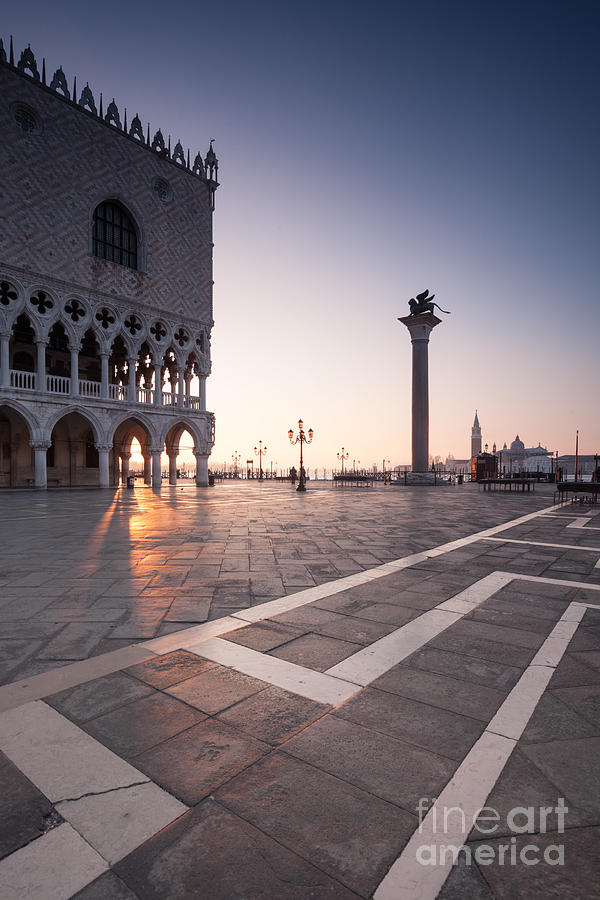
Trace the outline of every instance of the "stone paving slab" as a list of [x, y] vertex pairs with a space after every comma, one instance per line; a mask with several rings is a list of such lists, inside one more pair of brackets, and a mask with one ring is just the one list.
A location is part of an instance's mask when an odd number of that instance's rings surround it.
[[[165, 538], [150, 514], [144, 535], [124, 545], [114, 535], [106, 538], [106, 560], [81, 562], [81, 580], [105, 572], [105, 592], [80, 606], [58, 605], [53, 640], [68, 627], [95, 621], [68, 617], [95, 608], [121, 613], [97, 622], [112, 629], [102, 642], [120, 643], [117, 628], [162, 617], [158, 627], [185, 626], [170, 636], [139, 645], [140, 662], [108, 654], [95, 678], [68, 664], [58, 685], [54, 673], [37, 676], [39, 720], [53, 714], [107, 752], [117, 789], [98, 794], [92, 771], [70, 770], [69, 755], [55, 754], [49, 773], [27, 754], [0, 765], [14, 785], [9, 819], [22, 847], [7, 844], [0, 866], [0, 883], [25, 849], [36, 870], [61, 884], [61, 875], [48, 866], [44, 840], [68, 824], [40, 834], [40, 811], [57, 806], [74, 820], [78, 803], [85, 846], [64, 842], [73, 873], [88, 880], [60, 894], [89, 900], [164, 897], [388, 897], [390, 875], [414, 844], [422, 803], [444, 795], [470, 804], [483, 783], [489, 785], [481, 799], [497, 810], [500, 823], [492, 836], [469, 828], [458, 842], [496, 855], [489, 865], [474, 860], [437, 871], [436, 891], [430, 891], [432, 869], [411, 861], [419, 880], [409, 898], [548, 897], [593, 897], [597, 884], [596, 860], [587, 858], [600, 825], [599, 783], [600, 613], [584, 604], [600, 604], [597, 552], [575, 548], [573, 517], [555, 509], [559, 521], [538, 516], [543, 497], [487, 497], [470, 492], [424, 492], [416, 509], [413, 493], [375, 491], [369, 498], [331, 497], [321, 489], [291, 517], [277, 490], [248, 495], [241, 515], [224, 490], [218, 517], [206, 491], [167, 501], [182, 516], [179, 529]], [[260, 667], [246, 676], [219, 660], [219, 648], [290, 666], [320, 679], [324, 665], [333, 670], [366, 652], [376, 656], [389, 638], [402, 645], [403, 628], [423, 631], [419, 619], [434, 615], [444, 629], [394, 665], [386, 664], [376, 681], [350, 686], [350, 700], [325, 705], [263, 681]], [[563, 845], [565, 866], [497, 864], [502, 841], [511, 847]], [[195, 590], [208, 613], [210, 630], [196, 620], [169, 623], [165, 618], [174, 604], [192, 609]], [[169, 594], [149, 596], [158, 565], [187, 575]], [[173, 804], [172, 825], [144, 812], [144, 796], [157, 791]], [[531, 834], [521, 836], [509, 827], [511, 809], [530, 806], [538, 816]], [[12, 704], [8, 742], [23, 711], [16, 688], [0, 689], [0, 702]], [[131, 842], [118, 847], [119, 816], [131, 814], [133, 798], [141, 805], [132, 818]], [[43, 663], [44, 634], [29, 631], [30, 665]], [[540, 824], [539, 807], [555, 808], [561, 796], [568, 809], [563, 833], [556, 812], [548, 811], [545, 830]], [[110, 602], [110, 556], [125, 577], [112, 579], [127, 596]], [[57, 788], [75, 779], [88, 797], [66, 801]], [[291, 590], [296, 608], [281, 612], [277, 579]], [[219, 572], [203, 580], [197, 564], [205, 552]], [[231, 570], [246, 553], [250, 574], [238, 579]], [[261, 595], [252, 591], [252, 565], [265, 576]], [[130, 766], [140, 783], [120, 781], [120, 766]], [[512, 530], [531, 543], [513, 544], [500, 539]], [[99, 854], [97, 874], [78, 861]], [[332, 665], [328, 653], [341, 647], [350, 654]], [[310, 585], [290, 584], [301, 570], [312, 578]], [[361, 560], [353, 585], [339, 581]], [[301, 666], [285, 659], [305, 644]], [[9, 578], [29, 581], [13, 560]], [[31, 733], [35, 753], [41, 760], [45, 744]], [[517, 518], [522, 523], [500, 532], [497, 525]], [[539, 547], [544, 540], [565, 548]], [[146, 567], [131, 577], [131, 565]]]

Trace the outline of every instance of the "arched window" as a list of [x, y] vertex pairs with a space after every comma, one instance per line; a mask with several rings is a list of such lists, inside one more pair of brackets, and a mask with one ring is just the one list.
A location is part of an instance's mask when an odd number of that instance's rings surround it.
[[121, 205], [114, 201], [106, 201], [98, 205], [94, 213], [93, 236], [93, 249], [96, 256], [136, 269], [138, 268], [137, 249], [137, 236], [135, 226], [131, 218]]

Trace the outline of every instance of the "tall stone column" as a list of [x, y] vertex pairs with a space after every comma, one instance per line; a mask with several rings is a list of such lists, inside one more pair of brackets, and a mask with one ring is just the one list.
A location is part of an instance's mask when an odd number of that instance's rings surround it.
[[30, 441], [30, 445], [34, 451], [34, 485], [36, 489], [47, 489], [47, 452], [51, 443], [43, 441]]
[[206, 375], [199, 375], [199, 386], [200, 410], [206, 410]]
[[408, 329], [412, 344], [412, 473], [429, 473], [429, 402], [428, 379], [428, 345], [431, 332], [435, 326], [441, 323], [440, 319], [432, 313], [427, 312], [416, 315], [404, 317], [399, 319]]
[[1, 371], [0, 382], [2, 387], [9, 387], [10, 381], [10, 361], [9, 357], [10, 351], [10, 334], [6, 333], [0, 335], [0, 367]]
[[161, 458], [162, 448], [160, 449], [151, 449], [152, 467], [152, 488], [160, 488], [162, 483], [161, 472]]
[[151, 456], [144, 456], [144, 484], [151, 485], [152, 481]]
[[178, 453], [176, 452], [174, 453], [169, 453], [169, 485], [177, 485], [177, 461]]
[[99, 487], [104, 488], [110, 487], [109, 466], [109, 456], [112, 446], [110, 445], [103, 445], [95, 444], [99, 454]]

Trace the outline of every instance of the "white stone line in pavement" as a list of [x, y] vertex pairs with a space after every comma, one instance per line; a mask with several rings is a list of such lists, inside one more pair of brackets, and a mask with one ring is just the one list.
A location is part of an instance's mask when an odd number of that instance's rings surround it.
[[232, 616], [227, 616], [198, 625], [190, 627], [161, 637], [146, 641], [139, 645], [159, 655], [163, 655], [178, 649], [186, 649], [190, 646], [236, 629], [242, 628], [247, 624]]
[[[552, 666], [536, 665], [530, 664], [488, 725], [486, 731], [518, 741], [522, 734], [533, 712], [553, 675], [556, 663]], [[561, 650], [558, 660], [562, 658], [568, 642], [577, 627], [576, 623], [567, 637], [559, 641]]]
[[570, 545], [521, 539], [500, 538], [490, 537], [485, 540], [496, 541], [504, 543], [508, 543], [530, 545], [563, 549], [576, 550], [580, 550], [600, 553], [600, 547], [592, 547], [577, 545]]
[[514, 575], [494, 572], [459, 593], [449, 600], [443, 602], [370, 645], [328, 669], [326, 674], [365, 686], [413, 653], [478, 606], [513, 579]]
[[[187, 647], [189, 651], [237, 671], [320, 703], [335, 706], [343, 702], [360, 690], [360, 686], [330, 675], [315, 671], [228, 641], [217, 638], [213, 638], [196, 645]], [[168, 692], [177, 695], [174, 689]]]
[[[230, 623], [231, 618], [240, 620], [240, 625], [254, 623], [294, 609], [390, 574], [487, 538], [540, 516], [544, 511], [538, 510], [505, 523], [447, 543], [426, 551], [422, 551], [372, 568], [366, 571], [347, 576], [233, 613], [232, 615], [206, 624], [207, 628], [206, 632], [199, 631], [205, 626], [196, 626], [142, 643], [139, 645], [161, 655], [177, 649], [187, 649], [189, 644], [204, 639], [208, 639], [231, 630]], [[225, 626], [220, 632], [216, 629], [221, 621]], [[548, 512], [561, 507], [557, 505], [548, 508]], [[187, 640], [193, 631], [193, 641]]]
[[[458, 850], [465, 843], [479, 812], [483, 807], [532, 715], [584, 614], [586, 605], [574, 602], [569, 606], [515, 686], [490, 722], [487, 728], [460, 765], [374, 893], [374, 900], [435, 900], [453, 867], [453, 852], [441, 853], [442, 845]], [[419, 849], [427, 847], [427, 857], [436, 859], [436, 865], [425, 865], [419, 862]], [[446, 823], [444, 813], [448, 810], [454, 810]], [[532, 576], [527, 580], [540, 580]]]
[[[103, 858], [111, 864], [122, 858], [160, 830], [186, 812], [188, 807], [157, 786], [146, 776], [49, 706], [39, 700], [0, 714], [0, 749], [56, 807], [62, 815]], [[0, 883], [2, 883], [4, 863], [0, 862]]]
[[71, 825], [63, 823], [0, 861], [0, 891], [2, 900], [65, 900], [78, 892], [108, 869], [108, 864], [77, 832]]
[[[452, 868], [451, 853], [444, 856], [445, 863], [438, 865], [424, 865], [419, 862], [417, 855], [421, 847], [426, 847], [431, 858], [438, 859], [442, 845], [455, 847], [457, 851], [464, 843], [479, 811], [484, 805], [487, 798], [516, 745], [516, 741], [485, 731], [474, 745], [406, 845], [404, 849], [374, 893], [374, 900], [434, 900], [443, 886]], [[445, 828], [443, 810], [454, 810]], [[464, 817], [457, 813], [456, 809], [464, 811]]]
[[596, 526], [586, 526], [591, 519], [591, 517], [576, 517], [575, 520], [566, 526], [567, 528], [584, 529], [584, 527], [586, 531], [596, 530], [600, 530], [600, 527]]

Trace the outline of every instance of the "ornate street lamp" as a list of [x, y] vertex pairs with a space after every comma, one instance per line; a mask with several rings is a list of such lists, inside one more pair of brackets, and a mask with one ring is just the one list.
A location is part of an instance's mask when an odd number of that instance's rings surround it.
[[294, 434], [293, 429], [289, 429], [288, 434], [289, 440], [292, 445], [299, 443], [300, 445], [300, 464], [299, 483], [296, 491], [306, 491], [305, 482], [305, 476], [303, 464], [303, 443], [312, 443], [314, 433], [311, 427], [306, 434], [303, 427], [304, 424], [302, 419], [299, 419], [298, 424], [298, 433], [296, 437]]
[[255, 455], [259, 457], [259, 480], [263, 480], [262, 457], [267, 454], [267, 449], [266, 444], [263, 448], [262, 440], [259, 440], [259, 447], [254, 446], [254, 451]]
[[240, 455], [236, 450], [232, 456], [232, 460], [234, 465], [234, 478], [238, 478], [238, 466], [241, 459]]
[[342, 447], [341, 450], [341, 455], [338, 451], [337, 456], [338, 460], [341, 460], [341, 474], [344, 475], [344, 461], [349, 459], [349, 452], [344, 452], [346, 448]]

